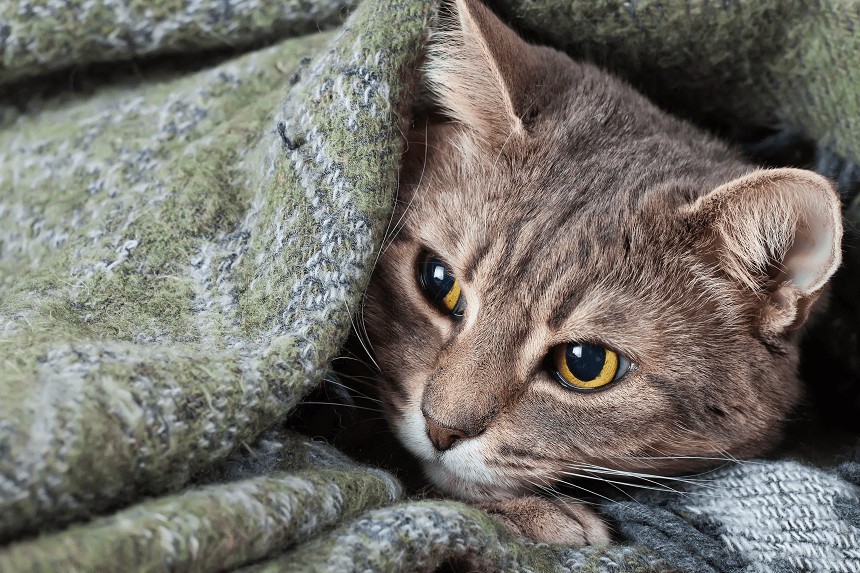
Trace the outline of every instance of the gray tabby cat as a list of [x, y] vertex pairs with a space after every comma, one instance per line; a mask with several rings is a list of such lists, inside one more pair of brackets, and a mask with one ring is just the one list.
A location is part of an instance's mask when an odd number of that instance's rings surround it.
[[718, 141], [661, 111], [625, 83], [549, 48], [529, 45], [476, 0], [458, 0], [446, 9], [431, 39], [424, 71], [435, 110], [414, 123], [404, 158], [396, 217], [403, 225], [381, 256], [366, 299], [365, 320], [382, 374], [379, 389], [390, 424], [438, 489], [494, 512], [515, 531], [537, 540], [574, 544], [607, 542], [608, 529], [590, 508], [573, 500], [543, 497], [534, 492], [580, 475], [610, 476], [617, 471], [663, 475], [697, 470], [727, 456], [746, 457], [764, 452], [780, 438], [782, 422], [801, 396], [797, 373], [799, 333], [814, 303], [840, 263], [841, 221], [838, 197], [828, 180], [811, 172], [793, 169], [758, 170]]

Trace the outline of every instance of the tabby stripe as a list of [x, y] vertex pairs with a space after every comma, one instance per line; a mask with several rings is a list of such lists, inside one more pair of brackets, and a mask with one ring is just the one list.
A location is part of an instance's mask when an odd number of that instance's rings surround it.
[[463, 270], [463, 277], [465, 281], [470, 282], [472, 281], [480, 264], [490, 250], [493, 242], [489, 239], [485, 238], [464, 265]]

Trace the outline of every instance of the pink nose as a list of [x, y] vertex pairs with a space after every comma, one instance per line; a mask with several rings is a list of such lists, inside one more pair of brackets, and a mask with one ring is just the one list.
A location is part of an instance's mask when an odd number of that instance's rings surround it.
[[440, 424], [425, 413], [424, 415], [427, 427], [427, 434], [431, 442], [438, 451], [445, 451], [451, 448], [460, 440], [474, 437], [474, 434], [470, 434], [463, 430], [456, 428], [447, 427]]

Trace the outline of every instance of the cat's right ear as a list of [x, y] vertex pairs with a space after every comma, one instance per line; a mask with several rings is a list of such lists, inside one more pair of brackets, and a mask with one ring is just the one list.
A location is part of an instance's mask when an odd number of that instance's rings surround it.
[[482, 141], [498, 146], [503, 144], [509, 137], [523, 134], [525, 130], [523, 119], [528, 110], [528, 94], [536, 79], [536, 72], [542, 66], [540, 49], [525, 42], [478, 0], [454, 0], [440, 7], [439, 21], [431, 36], [424, 72], [428, 87], [438, 106], [453, 119], [480, 135]]
[[825, 178], [810, 171], [786, 168], [757, 171], [723, 185], [696, 201], [690, 209], [691, 221], [708, 240], [708, 250], [715, 253], [723, 270], [744, 289], [749, 291], [751, 300], [758, 306], [759, 326], [765, 335], [779, 336], [802, 325], [812, 304], [841, 262], [842, 221], [839, 198], [831, 183]]

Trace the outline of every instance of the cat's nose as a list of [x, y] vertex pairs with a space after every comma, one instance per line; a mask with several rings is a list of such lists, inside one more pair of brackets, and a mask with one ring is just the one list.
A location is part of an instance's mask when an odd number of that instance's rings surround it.
[[427, 434], [434, 447], [439, 451], [445, 451], [449, 449], [462, 439], [466, 439], [475, 436], [461, 429], [444, 426], [437, 422], [430, 416], [424, 413], [424, 417], [427, 425]]

